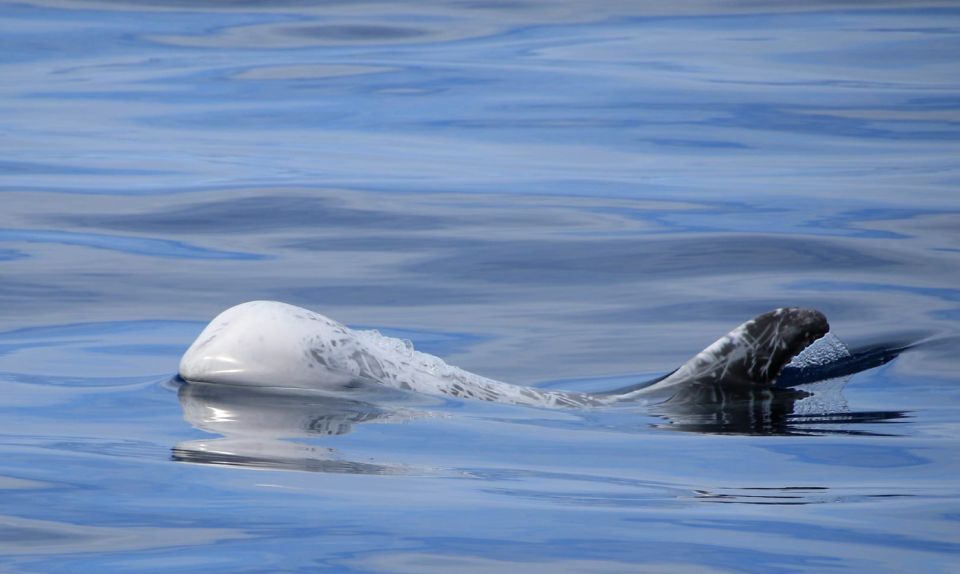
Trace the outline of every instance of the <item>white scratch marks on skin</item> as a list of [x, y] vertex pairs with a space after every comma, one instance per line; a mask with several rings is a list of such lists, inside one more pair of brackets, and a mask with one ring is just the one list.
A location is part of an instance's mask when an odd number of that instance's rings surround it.
[[[627, 401], [679, 384], [694, 382], [755, 382], [766, 384], [790, 358], [787, 347], [797, 347], [804, 330], [792, 324], [794, 316], [783, 310], [763, 315], [738, 327], [703, 350], [668, 377], [652, 386], [619, 394], [591, 394], [543, 390], [504, 383], [462, 370], [432, 355], [416, 351], [410, 341], [385, 336], [374, 330], [353, 330], [320, 314], [279, 302], [257, 301], [236, 306], [224, 312], [207, 327], [181, 360], [180, 373], [187, 380], [258, 386], [291, 386], [347, 392], [358, 380], [421, 393], [551, 408], [595, 406]], [[787, 328], [790, 341], [783, 337]]]

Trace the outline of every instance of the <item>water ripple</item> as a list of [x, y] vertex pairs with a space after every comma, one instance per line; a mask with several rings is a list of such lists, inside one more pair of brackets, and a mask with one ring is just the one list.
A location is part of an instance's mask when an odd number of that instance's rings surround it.
[[185, 259], [259, 260], [265, 259], [270, 256], [259, 254], [209, 249], [178, 241], [140, 237], [52, 230], [32, 229], [8, 229], [0, 229], [0, 241], [31, 243], [53, 243], [61, 245], [79, 246], [153, 257]]

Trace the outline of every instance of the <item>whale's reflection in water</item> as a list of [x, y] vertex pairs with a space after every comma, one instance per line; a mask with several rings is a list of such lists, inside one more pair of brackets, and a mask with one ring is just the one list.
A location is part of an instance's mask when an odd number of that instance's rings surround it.
[[201, 383], [190, 383], [179, 380], [178, 396], [186, 420], [197, 428], [223, 437], [183, 442], [172, 448], [172, 458], [177, 461], [220, 465], [358, 474], [437, 474], [433, 469], [414, 468], [399, 464], [345, 461], [335, 449], [296, 441], [312, 437], [347, 434], [356, 423], [397, 423], [433, 415], [427, 412], [394, 405], [379, 406], [363, 400], [349, 399], [312, 391], [278, 388], [260, 388]]
[[908, 415], [902, 411], [850, 412], [841, 391], [846, 381], [841, 379], [806, 385], [796, 388], [770, 387], [766, 388], [711, 385], [692, 385], [665, 402], [649, 408], [651, 413], [668, 421], [654, 426], [662, 429], [713, 434], [787, 435], [844, 434], [878, 435], [891, 433], [861, 430], [852, 425], [893, 422]]
[[[664, 429], [691, 432], [722, 434], [784, 435], [840, 434], [878, 435], [891, 433], [859, 429], [855, 425], [895, 422], [908, 416], [905, 411], [851, 411], [842, 393], [844, 387], [853, 374], [885, 364], [917, 344], [901, 341], [887, 341], [849, 350], [844, 346], [841, 353], [833, 353], [825, 363], [814, 360], [801, 361], [785, 368], [775, 386], [766, 387], [699, 382], [685, 386], [669, 399], [650, 408], [650, 412], [669, 421], [655, 426]], [[842, 345], [838, 340], [833, 345]]]

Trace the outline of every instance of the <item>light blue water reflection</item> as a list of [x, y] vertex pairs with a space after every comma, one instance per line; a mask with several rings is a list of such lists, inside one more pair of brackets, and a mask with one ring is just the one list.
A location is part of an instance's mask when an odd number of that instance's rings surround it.
[[[960, 269], [960, 12], [952, 2], [647, 2], [191, 2], [172, 0], [24, 0], [0, 5], [0, 345], [0, 570], [7, 572], [637, 572], [956, 571], [958, 562], [960, 384], [957, 360]], [[608, 389], [663, 374], [747, 317], [784, 304], [819, 307], [851, 348], [910, 347], [896, 359], [806, 399], [774, 401], [760, 422], [650, 409], [557, 412], [483, 403], [408, 399], [392, 405], [332, 404], [311, 397], [234, 392], [170, 384], [180, 356], [209, 318], [230, 305], [257, 297], [290, 301], [350, 323], [405, 338], [461, 367], [513, 382], [582, 390]]]

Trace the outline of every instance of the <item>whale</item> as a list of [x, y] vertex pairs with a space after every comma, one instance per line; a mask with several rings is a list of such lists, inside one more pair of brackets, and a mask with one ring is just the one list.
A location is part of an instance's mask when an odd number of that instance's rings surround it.
[[358, 474], [462, 475], [461, 471], [352, 457], [325, 444], [334, 437], [351, 433], [357, 425], [405, 423], [423, 419], [447, 418], [451, 413], [438, 408], [437, 397], [471, 398], [523, 406], [554, 408], [583, 407], [569, 414], [591, 420], [602, 413], [590, 407], [606, 407], [603, 428], [635, 433], [639, 427], [702, 434], [785, 435], [875, 434], [857, 425], [894, 422], [907, 416], [903, 411], [850, 411], [841, 391], [854, 374], [888, 363], [916, 343], [885, 340], [850, 348], [831, 332], [824, 316], [814, 311], [790, 308], [774, 310], [743, 323], [666, 376], [603, 392], [585, 393], [544, 390], [494, 381], [449, 365], [437, 357], [416, 351], [408, 341], [386, 337], [375, 331], [354, 330], [314, 312], [278, 302], [259, 301], [232, 307], [211, 321], [183, 357], [178, 375], [168, 382], [176, 391], [185, 420], [198, 430], [217, 436], [182, 441], [171, 448], [171, 460], [184, 463], [246, 468]]
[[407, 393], [488, 401], [544, 408], [578, 408], [654, 402], [683, 404], [693, 397], [733, 397], [772, 388], [793, 358], [829, 333], [829, 322], [819, 310], [788, 307], [771, 310], [742, 323], [663, 377], [601, 392], [583, 392], [539, 389], [495, 380], [450, 365], [438, 357], [416, 350], [410, 341], [385, 336], [375, 330], [352, 329], [319, 313], [279, 301], [251, 301], [229, 308], [212, 319], [182, 357], [177, 374], [184, 382], [266, 389], [305, 389], [337, 397], [368, 401], [373, 397]]

